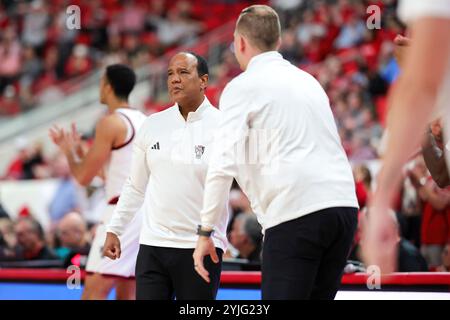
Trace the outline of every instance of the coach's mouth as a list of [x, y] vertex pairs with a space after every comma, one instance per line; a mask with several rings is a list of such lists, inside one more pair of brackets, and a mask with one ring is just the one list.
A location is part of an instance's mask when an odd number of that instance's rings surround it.
[[174, 87], [171, 89], [171, 93], [174, 94], [175, 94], [179, 92], [183, 91], [183, 88], [179, 87]]

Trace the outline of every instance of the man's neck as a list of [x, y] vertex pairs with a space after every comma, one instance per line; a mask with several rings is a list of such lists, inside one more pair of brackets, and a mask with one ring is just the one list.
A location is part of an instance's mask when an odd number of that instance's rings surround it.
[[121, 100], [117, 100], [115, 99], [107, 103], [108, 108], [110, 112], [114, 112], [116, 110], [120, 108], [129, 108], [129, 102], [127, 101]]
[[203, 102], [205, 98], [202, 94], [202, 97], [192, 101], [182, 103], [184, 104], [182, 106], [179, 102], [178, 104], [180, 112], [185, 120], [186, 119], [187, 119], [188, 114], [191, 112], [195, 112]]

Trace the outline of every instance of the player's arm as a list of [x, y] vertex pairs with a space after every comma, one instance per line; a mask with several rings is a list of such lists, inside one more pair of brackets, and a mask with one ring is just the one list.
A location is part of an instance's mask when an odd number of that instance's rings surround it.
[[396, 266], [398, 235], [398, 228], [389, 216], [389, 210], [401, 180], [402, 169], [409, 156], [419, 146], [421, 137], [431, 119], [432, 112], [436, 104], [438, 93], [448, 66], [448, 58], [450, 54], [450, 19], [434, 18], [423, 18], [413, 23], [412, 28], [412, 43], [405, 58], [403, 71], [389, 99], [390, 111], [388, 122], [389, 137], [387, 149], [383, 161], [383, 166], [377, 178], [377, 188], [370, 209], [370, 222], [364, 232], [363, 251], [364, 259], [367, 265], [377, 265], [383, 273], [393, 272]]
[[389, 197], [389, 202], [401, 178], [402, 167], [407, 160], [408, 155], [414, 152], [427, 125], [431, 121], [430, 116], [436, 104], [438, 92], [443, 82], [445, 73], [447, 69], [450, 53], [450, 19], [424, 18], [414, 23], [411, 28], [413, 37], [408, 53], [405, 58], [403, 72], [393, 91], [390, 101], [391, 106], [388, 124], [390, 136], [383, 167], [379, 177], [378, 190], [384, 190]]

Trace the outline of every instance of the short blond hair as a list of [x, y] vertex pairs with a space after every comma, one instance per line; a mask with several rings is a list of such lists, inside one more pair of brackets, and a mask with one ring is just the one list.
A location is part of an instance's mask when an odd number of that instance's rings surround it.
[[248, 39], [251, 44], [263, 52], [275, 50], [281, 36], [281, 27], [279, 17], [275, 10], [268, 6], [264, 5], [253, 5], [244, 9], [241, 13], [236, 24], [236, 31]]

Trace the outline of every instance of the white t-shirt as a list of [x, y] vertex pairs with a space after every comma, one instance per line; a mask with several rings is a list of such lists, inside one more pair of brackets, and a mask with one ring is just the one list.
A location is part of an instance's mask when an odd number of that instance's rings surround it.
[[[106, 231], [120, 235], [142, 205], [146, 196], [145, 203], [143, 207], [143, 222], [140, 238], [140, 243], [145, 245], [176, 248], [195, 248], [198, 237], [195, 233], [200, 222], [200, 214], [204, 192], [204, 187], [208, 166], [209, 156], [211, 152], [214, 133], [217, 128], [222, 113], [212, 106], [206, 97], [196, 111], [188, 114], [187, 121], [183, 118], [177, 105], [148, 117], [142, 126], [133, 144], [133, 156], [130, 175], [123, 189], [114, 213]], [[227, 196], [221, 209], [222, 216], [213, 236], [215, 245], [225, 251], [227, 246], [226, 230], [228, 219]]]

